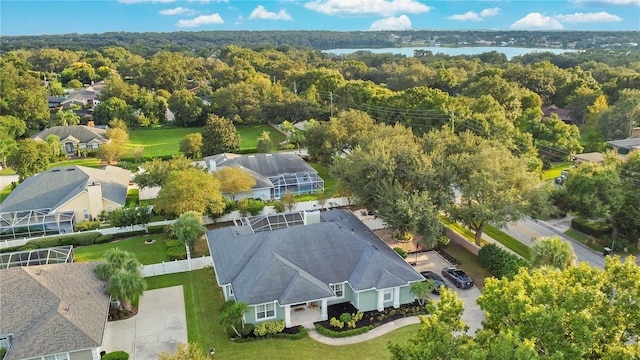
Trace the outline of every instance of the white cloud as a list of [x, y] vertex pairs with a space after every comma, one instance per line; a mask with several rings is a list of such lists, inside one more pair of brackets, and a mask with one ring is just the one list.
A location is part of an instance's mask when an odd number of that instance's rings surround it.
[[386, 30], [407, 30], [411, 29], [412, 25], [411, 21], [408, 16], [402, 15], [398, 17], [390, 17], [382, 19], [376, 21], [370, 26], [369, 30], [375, 31]]
[[415, 13], [413, 14], [425, 13], [431, 10], [432, 8], [416, 0], [314, 0], [304, 4], [305, 8], [328, 15], [348, 16], [371, 15], [380, 15], [384, 16], [395, 15], [401, 13]]
[[293, 18], [285, 10], [281, 10], [277, 13], [268, 11], [262, 5], [258, 5], [252, 12], [249, 16], [249, 19], [253, 20], [254, 19], [280, 20], [290, 21]]
[[472, 11], [469, 11], [463, 14], [455, 14], [448, 17], [448, 19], [452, 20], [465, 21], [481, 21], [482, 19], [478, 14]]
[[473, 11], [469, 11], [463, 14], [456, 14], [446, 17], [451, 20], [464, 21], [481, 21], [488, 17], [492, 17], [498, 15], [501, 8], [495, 7], [493, 8], [489, 8], [482, 10], [479, 14]]
[[574, 3], [583, 4], [587, 4], [592, 3], [610, 5], [635, 5], [640, 6], [640, 0], [574, 0]]
[[480, 12], [480, 16], [484, 18], [496, 16], [500, 13], [501, 9], [497, 7], [493, 7], [495, 8], [489, 8], [485, 9]]
[[183, 20], [179, 20], [176, 25], [179, 27], [197, 27], [202, 25], [213, 24], [222, 24], [225, 22], [217, 12], [216, 14], [206, 15], [202, 15], [192, 19]]
[[181, 14], [189, 15], [193, 15], [195, 14], [195, 10], [187, 8], [179, 7], [175, 7], [177, 8], [160, 10], [158, 14], [165, 15], [183, 15]]
[[558, 15], [554, 17], [561, 22], [574, 23], [599, 22], [619, 22], [624, 20], [620, 17], [603, 11], [604, 12], [592, 13], [577, 13], [565, 15]]
[[510, 29], [519, 30], [563, 30], [563, 25], [559, 21], [553, 18], [548, 16], [544, 16], [539, 13], [535, 12], [529, 14], [510, 25]]

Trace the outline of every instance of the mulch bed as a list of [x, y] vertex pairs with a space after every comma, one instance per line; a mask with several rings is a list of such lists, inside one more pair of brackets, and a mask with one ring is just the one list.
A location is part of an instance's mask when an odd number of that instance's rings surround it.
[[108, 321], [113, 321], [124, 320], [130, 318], [134, 316], [138, 313], [138, 307], [132, 307], [131, 311], [124, 310], [120, 308], [112, 309], [109, 310]]
[[[363, 313], [363, 318], [356, 323], [356, 328], [373, 325], [375, 327], [405, 317], [419, 315], [427, 315], [424, 305], [420, 306], [416, 300], [415, 302], [401, 305], [398, 309], [392, 307], [386, 308], [381, 312], [376, 310]], [[337, 328], [330, 325], [330, 319], [335, 317], [337, 319], [344, 313], [356, 314], [359, 311], [349, 302], [347, 302], [328, 306], [327, 310], [328, 320], [318, 322], [314, 323], [336, 332], [352, 330], [346, 326], [342, 328]]]

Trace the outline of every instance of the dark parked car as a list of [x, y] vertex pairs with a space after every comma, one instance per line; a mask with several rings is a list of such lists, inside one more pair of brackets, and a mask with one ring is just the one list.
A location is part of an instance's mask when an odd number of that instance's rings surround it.
[[447, 267], [442, 270], [442, 275], [446, 278], [453, 282], [456, 287], [463, 289], [467, 289], [473, 287], [473, 282], [471, 278], [462, 270], [455, 267]]
[[421, 276], [422, 274], [426, 279], [430, 279], [434, 281], [436, 287], [432, 290], [433, 295], [434, 294], [440, 294], [441, 285], [448, 289], [448, 287], [440, 275], [431, 271], [424, 271], [426, 272], [421, 272]]

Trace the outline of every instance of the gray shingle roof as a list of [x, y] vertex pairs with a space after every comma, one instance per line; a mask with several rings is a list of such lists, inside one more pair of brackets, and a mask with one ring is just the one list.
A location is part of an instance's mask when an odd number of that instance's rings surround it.
[[68, 263], [26, 267], [17, 267], [0, 270], [0, 334], [14, 334], [12, 345], [4, 360], [11, 360], [37, 357], [45, 355], [97, 347], [101, 345], [109, 307], [109, 297], [105, 293], [105, 283], [92, 273], [96, 263]]
[[423, 280], [422, 276], [361, 222], [349, 211], [340, 209], [321, 213], [320, 223], [249, 234], [233, 226], [209, 231], [206, 234], [220, 285], [231, 283], [237, 299], [251, 305], [277, 300], [282, 305], [299, 303], [334, 296], [328, 284], [348, 282], [355, 291], [387, 288], [405, 285], [411, 282]]
[[210, 160], [216, 160], [216, 167], [231, 166], [241, 166], [257, 173], [263, 176], [268, 177], [301, 172], [305, 172], [316, 173], [315, 169], [309, 165], [298, 155], [289, 153], [274, 153], [270, 154], [254, 154], [250, 155], [220, 154], [204, 158], [206, 164], [208, 165]]
[[608, 144], [619, 147], [624, 148], [632, 149], [636, 149], [640, 148], [640, 136], [619, 140], [609, 141], [607, 141]]
[[95, 182], [101, 184], [103, 198], [120, 205], [125, 204], [131, 171], [109, 165], [102, 169], [97, 169], [80, 166], [69, 166], [54, 168], [28, 178], [14, 189], [0, 206], [2, 212], [29, 210], [50, 208], [54, 210], [85, 190], [87, 186]]
[[32, 136], [31, 139], [46, 141], [46, 138], [51, 134], [55, 134], [62, 140], [70, 136], [76, 139], [81, 143], [88, 143], [93, 140], [103, 144], [108, 142], [106, 135], [106, 130], [82, 125], [77, 125], [73, 126], [54, 126], [44, 130]]

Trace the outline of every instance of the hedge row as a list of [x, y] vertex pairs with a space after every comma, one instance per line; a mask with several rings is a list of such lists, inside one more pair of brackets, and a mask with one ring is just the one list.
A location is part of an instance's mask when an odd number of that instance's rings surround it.
[[[20, 246], [16, 246], [0, 249], [0, 253], [4, 253], [28, 250], [65, 246], [71, 245], [75, 247], [106, 243], [119, 239], [148, 234], [143, 230], [138, 231], [103, 235], [100, 232], [96, 231], [68, 234], [57, 236], [47, 237], [30, 240], [25, 244]], [[164, 228], [163, 224], [158, 226], [150, 226], [148, 230], [149, 234], [163, 233]]]
[[585, 234], [590, 235], [595, 237], [599, 237], [611, 234], [612, 230], [610, 226], [586, 220], [586, 219], [576, 217], [572, 219], [571, 226], [572, 228]]
[[[268, 339], [276, 339], [295, 340], [299, 340], [308, 337], [308, 331], [304, 327], [300, 326], [299, 328], [299, 332], [295, 334], [285, 333], [284, 332], [273, 334], [268, 334], [260, 337], [252, 336], [237, 338], [235, 333], [229, 334], [233, 339], [234, 342], [239, 343], [249, 342]], [[244, 336], [249, 335], [244, 333], [239, 329], [238, 329], [240, 333]], [[251, 325], [246, 323], [245, 328], [247, 325]], [[253, 329], [253, 327], [250, 328]]]
[[480, 264], [490, 272], [495, 277], [499, 279], [504, 277], [511, 278], [518, 273], [520, 267], [528, 267], [529, 265], [528, 261], [519, 257], [516, 255], [506, 251], [494, 244], [489, 244], [484, 246], [480, 249], [477, 257]]
[[323, 325], [316, 324], [316, 331], [322, 335], [333, 338], [337, 338], [348, 337], [363, 334], [369, 331], [375, 327], [373, 325], [365, 326], [359, 328], [343, 331], [333, 331], [322, 326]]

